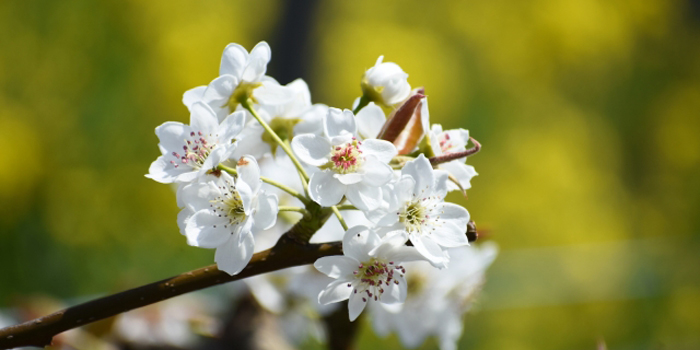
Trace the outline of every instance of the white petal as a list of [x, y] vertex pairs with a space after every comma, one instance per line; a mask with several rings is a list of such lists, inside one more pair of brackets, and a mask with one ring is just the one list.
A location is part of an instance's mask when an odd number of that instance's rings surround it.
[[447, 266], [448, 258], [439, 245], [427, 236], [411, 236], [410, 239], [412, 243], [417, 250], [422, 255], [434, 266], [438, 268], [443, 268]]
[[442, 208], [438, 208], [440, 219], [447, 222], [451, 222], [459, 228], [462, 232], [466, 232], [466, 227], [470, 219], [470, 215], [466, 209], [461, 206], [451, 203], [442, 203]]
[[277, 219], [278, 209], [278, 197], [273, 194], [261, 193], [258, 197], [258, 207], [253, 216], [255, 227], [260, 230], [265, 230], [270, 228], [275, 225]]
[[332, 145], [328, 139], [324, 137], [310, 134], [302, 134], [304, 135], [299, 135], [293, 138], [291, 145], [294, 152], [301, 161], [312, 166], [321, 166], [325, 164], [329, 161], [329, 157]]
[[359, 135], [364, 139], [373, 139], [377, 137], [386, 121], [385, 115], [382, 109], [373, 102], [371, 102], [366, 106], [356, 115], [357, 121], [357, 127]]
[[189, 219], [194, 213], [191, 209], [187, 208], [184, 208], [178, 213], [177, 220], [179, 230], [182, 235], [186, 235], [186, 229], [187, 223]]
[[358, 225], [348, 229], [343, 238], [343, 251], [345, 256], [352, 258], [360, 262], [367, 262], [370, 258], [370, 252], [380, 243], [380, 239], [377, 234], [370, 230], [366, 226]]
[[186, 91], [183, 95], [182, 100], [183, 104], [189, 108], [194, 102], [201, 101], [203, 98], [204, 92], [208, 86], [203, 85], [191, 89]]
[[333, 137], [345, 134], [355, 135], [357, 128], [355, 121], [355, 118], [351, 111], [347, 110], [341, 110], [337, 108], [329, 108], [328, 113], [324, 119], [324, 129], [328, 137]]
[[314, 266], [319, 272], [323, 273], [332, 278], [337, 279], [343, 277], [353, 276], [353, 272], [358, 269], [359, 263], [357, 260], [347, 256], [328, 256], [326, 257], [322, 257], [316, 260]]
[[229, 153], [233, 145], [227, 145], [219, 144], [207, 157], [200, 168], [198, 172], [198, 176], [202, 176], [206, 175], [209, 170], [216, 168], [220, 163], [226, 160]]
[[357, 293], [358, 294], [354, 293], [350, 295], [348, 304], [349, 316], [350, 321], [355, 321], [364, 309], [367, 303], [366, 301], [363, 301], [363, 297], [366, 298], [366, 295]]
[[190, 116], [190, 126], [195, 131], [200, 131], [205, 134], [211, 134], [215, 133], [219, 125], [218, 117], [217, 116], [210, 106], [203, 102], [194, 102], [190, 108], [191, 115]]
[[449, 174], [447, 171], [438, 169], [433, 170], [434, 179], [433, 190], [432, 194], [440, 198], [444, 198], [448, 192], [448, 188]]
[[348, 200], [357, 208], [364, 211], [375, 210], [381, 206], [382, 196], [382, 192], [381, 188], [367, 185], [361, 182], [348, 186], [345, 194]]
[[271, 51], [269, 45], [264, 41], [260, 41], [251, 51], [247, 61], [247, 65], [244, 70], [242, 75], [242, 79], [249, 82], [256, 82], [261, 80], [265, 73], [267, 65], [271, 58]]
[[417, 196], [421, 195], [421, 197], [428, 196], [432, 193], [432, 187], [434, 184], [434, 176], [432, 167], [427, 159], [422, 153], [417, 158], [407, 163], [402, 170], [402, 175], [406, 174], [412, 177], [415, 182], [415, 186], [412, 192]]
[[365, 155], [373, 155], [377, 157], [381, 162], [385, 163], [389, 163], [398, 153], [397, 149], [392, 143], [385, 140], [371, 139], [362, 141], [361, 149]]
[[392, 168], [387, 164], [382, 162], [373, 156], [366, 156], [365, 162], [362, 166], [362, 171], [364, 172], [364, 176], [363, 180], [365, 184], [375, 187], [379, 187], [384, 185], [391, 181], [394, 175]]
[[349, 298], [354, 288], [347, 286], [348, 281], [338, 280], [332, 282], [325, 288], [321, 291], [318, 297], [318, 301], [321, 305], [325, 305], [345, 300]]
[[220, 68], [220, 75], [229, 74], [239, 78], [242, 77], [248, 58], [248, 51], [240, 45], [232, 43], [226, 47], [223, 53]]
[[406, 246], [402, 246], [404, 247], [399, 247], [393, 250], [387, 255], [387, 259], [391, 261], [406, 262], [418, 261], [422, 261], [426, 260], [424, 256], [414, 247]]
[[470, 180], [475, 176], [479, 175], [478, 174], [473, 166], [465, 164], [463, 161], [458, 160], [454, 160], [449, 162], [438, 165], [440, 166], [438, 167], [445, 170], [456, 179], [464, 190], [471, 188]]
[[194, 212], [211, 208], [210, 200], [220, 195], [219, 190], [213, 182], [202, 179], [199, 181], [180, 185], [177, 192], [177, 199], [183, 206], [189, 208]]
[[261, 105], [276, 106], [287, 105], [296, 102], [294, 92], [291, 90], [286, 88], [273, 80], [263, 80], [263, 85], [257, 88], [253, 91], [253, 95]]
[[238, 160], [236, 168], [238, 172], [238, 179], [246, 184], [250, 189], [253, 196], [257, 194], [262, 184], [260, 176], [260, 169], [256, 160], [256, 159], [250, 156], [243, 156]]
[[450, 248], [462, 246], [469, 245], [468, 237], [467, 239], [466, 234], [466, 230], [460, 230], [459, 227], [455, 225], [451, 222], [444, 222], [439, 229], [437, 229], [431, 233], [431, 238], [438, 244], [443, 247]]
[[231, 114], [226, 117], [218, 128], [219, 139], [221, 143], [225, 144], [229, 144], [235, 138], [240, 134], [244, 127], [246, 117], [245, 112], [239, 111]]
[[252, 233], [248, 232], [242, 232], [240, 238], [232, 237], [223, 245], [216, 249], [215, 260], [219, 269], [231, 275], [239, 274], [248, 263], [252, 257], [254, 249], [254, 239]]
[[188, 244], [199, 247], [208, 248], [215, 248], [221, 246], [228, 240], [231, 235], [231, 228], [225, 228], [227, 220], [221, 217], [209, 210], [200, 210], [193, 215], [186, 223], [185, 232], [188, 240]]
[[393, 193], [397, 196], [397, 202], [402, 204], [411, 199], [413, 191], [416, 186], [416, 181], [412, 176], [404, 175], [394, 184], [394, 189]]
[[178, 176], [189, 169], [187, 168], [178, 169], [165, 160], [165, 156], [160, 156], [150, 165], [149, 169], [149, 173], [145, 175], [147, 177], [164, 184], [171, 183], [175, 182]]
[[394, 279], [399, 282], [398, 284], [394, 283], [390, 283], [389, 285], [384, 287], [384, 293], [381, 294], [380, 299], [381, 302], [387, 304], [403, 303], [405, 301], [407, 294], [407, 284], [405, 278], [399, 274], [395, 274]]
[[381, 240], [380, 244], [374, 249], [369, 254], [376, 257], [385, 257], [391, 254], [391, 252], [397, 248], [404, 246], [408, 239], [408, 234], [403, 230], [399, 230], [387, 233]]
[[203, 94], [202, 99], [204, 101], [212, 106], [219, 107], [223, 107], [227, 104], [239, 82], [237, 78], [232, 75], [226, 74], [216, 78], [210, 82]]
[[[256, 193], [255, 195], [247, 184], [239, 178], [235, 182], [236, 191], [237, 191], [240, 197], [246, 215], [250, 215], [254, 209], [253, 206]], [[223, 177], [228, 174], [222, 173], [221, 178], [225, 178]]]
[[443, 153], [442, 148], [441, 148], [439, 139], [438, 134], [436, 134], [431, 131], [427, 135], [429, 138], [430, 147], [435, 156], [439, 156], [443, 155]]
[[312, 200], [313, 200], [322, 206], [329, 207], [338, 204], [346, 193], [346, 185], [344, 185], [334, 178], [332, 172], [327, 170], [314, 173], [311, 175], [308, 186], [309, 188], [309, 194]]
[[333, 176], [341, 183], [345, 185], [350, 185], [355, 184], [363, 180], [363, 175], [358, 173], [351, 173], [347, 174], [334, 174]]
[[155, 128], [156, 135], [159, 139], [159, 145], [166, 150], [169, 155], [172, 152], [177, 152], [182, 154], [182, 148], [188, 135], [191, 130], [188, 126], [178, 122], [166, 122]]
[[183, 172], [179, 174], [174, 178], [174, 182], [182, 183], [191, 182], [198, 178], [199, 176], [198, 172], [196, 171], [183, 171]]
[[428, 101], [427, 96], [422, 99], [421, 100], [421, 121], [422, 129], [424, 133], [428, 131], [430, 127], [429, 116]]

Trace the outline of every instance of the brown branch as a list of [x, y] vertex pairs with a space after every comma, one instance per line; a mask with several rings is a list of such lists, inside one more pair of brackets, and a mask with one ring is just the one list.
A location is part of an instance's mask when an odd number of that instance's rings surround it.
[[431, 165], [436, 165], [472, 155], [477, 153], [481, 150], [481, 145], [478, 141], [471, 137], [470, 139], [475, 146], [464, 151], [448, 153], [443, 155], [429, 158]]
[[274, 248], [253, 255], [248, 265], [240, 274], [233, 276], [219, 270], [213, 265], [188, 272], [173, 277], [74, 306], [34, 320], [0, 330], [0, 350], [23, 346], [33, 346], [42, 347], [50, 345], [53, 337], [59, 333], [134, 309], [190, 292], [264, 273], [289, 267], [313, 263], [319, 257], [342, 254], [342, 247], [340, 242], [324, 244], [301, 244], [284, 234]]

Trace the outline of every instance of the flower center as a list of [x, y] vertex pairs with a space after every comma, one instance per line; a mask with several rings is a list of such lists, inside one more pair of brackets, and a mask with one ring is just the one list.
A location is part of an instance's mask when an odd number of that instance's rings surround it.
[[189, 135], [189, 137], [185, 139], [185, 143], [182, 148], [184, 153], [182, 155], [177, 152], [172, 152], [172, 156], [176, 159], [169, 161], [176, 169], [182, 164], [190, 167], [194, 169], [200, 169], [206, 159], [216, 145], [216, 143], [207, 141], [204, 134], [200, 131], [196, 133], [193, 130]]
[[435, 230], [440, 224], [441, 220], [435, 202], [436, 197], [415, 198], [407, 203], [397, 214], [399, 217], [399, 221], [404, 225], [405, 229], [408, 233], [428, 233]]
[[450, 153], [451, 150], [452, 152], [454, 148], [457, 148], [451, 140], [450, 135], [447, 133], [443, 133], [439, 139], [439, 144], [442, 152], [445, 153]]
[[241, 81], [234, 90], [227, 103], [228, 108], [230, 113], [235, 112], [239, 104], [246, 102], [249, 98], [253, 103], [257, 103], [256, 99], [253, 96], [253, 90], [263, 85], [261, 82], [251, 82]]
[[[387, 262], [376, 258], [372, 258], [367, 262], [360, 263], [357, 270], [353, 272], [359, 281], [352, 293], [366, 293], [366, 296], [362, 296], [363, 303], [373, 298], [376, 302], [384, 292], [383, 286], [388, 286], [392, 283], [398, 285], [399, 281], [394, 278], [394, 273], [398, 273], [402, 277], [406, 272], [404, 267], [400, 265], [396, 265], [393, 261]], [[348, 287], [353, 287], [349, 282]]]
[[361, 150], [359, 148], [360, 142], [353, 136], [353, 140], [343, 145], [335, 146], [332, 151], [331, 161], [322, 168], [329, 168], [340, 174], [346, 174], [356, 172], [363, 162], [364, 160]]
[[245, 211], [242, 200], [234, 184], [226, 180], [224, 186], [219, 187], [222, 195], [211, 201], [210, 207], [212, 207], [214, 213], [220, 217], [224, 217], [228, 219], [230, 223], [224, 225], [225, 229], [228, 225], [234, 225], [242, 223], [246, 218]]

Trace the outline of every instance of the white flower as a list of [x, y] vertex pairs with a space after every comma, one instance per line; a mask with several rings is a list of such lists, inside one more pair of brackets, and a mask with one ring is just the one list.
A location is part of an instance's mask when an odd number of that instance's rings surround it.
[[240, 159], [237, 167], [238, 175], [235, 179], [223, 172], [215, 181], [193, 183], [181, 189], [182, 199], [186, 207], [178, 218], [190, 245], [205, 248], [216, 249], [215, 259], [219, 269], [233, 275], [238, 273], [249, 263], [254, 251], [254, 242], [253, 231], [265, 230], [275, 224], [278, 210], [278, 200], [276, 196], [267, 194], [261, 190], [260, 170], [254, 158], [246, 156]]
[[[443, 131], [441, 124], [434, 124], [428, 134], [430, 138], [430, 145], [435, 156], [440, 156], [445, 154], [464, 151], [469, 141], [469, 131], [464, 129], [456, 129]], [[473, 166], [465, 164], [466, 157], [461, 158], [444, 163], [438, 165], [438, 168], [446, 171], [456, 180], [457, 184], [452, 181], [448, 181], [448, 191], [458, 190], [460, 189], [465, 190], [471, 188], [470, 180], [475, 176], [478, 175]]]
[[201, 101], [209, 105], [213, 109], [220, 119], [235, 111], [240, 102], [241, 97], [253, 97], [262, 103], [273, 104], [285, 102], [291, 97], [282, 91], [280, 85], [272, 78], [265, 76], [267, 65], [271, 58], [271, 51], [269, 46], [266, 42], [262, 41], [253, 48], [249, 54], [243, 46], [233, 43], [229, 44], [224, 50], [221, 61], [219, 76], [210, 82], [208, 86], [200, 86], [187, 91], [183, 96], [183, 102], [188, 108], [195, 102]]
[[405, 264], [409, 269], [406, 278], [410, 292], [404, 304], [386, 306], [382, 304], [371, 308], [374, 329], [378, 335], [385, 336], [395, 330], [404, 346], [412, 348], [419, 346], [428, 336], [435, 335], [439, 338], [441, 350], [454, 350], [463, 330], [462, 317], [470, 308], [484, 281], [485, 272], [495, 258], [498, 250], [495, 244], [484, 243], [479, 248], [468, 246], [449, 249], [452, 260], [448, 268], [438, 271], [427, 265], [418, 262]]
[[380, 56], [377, 60], [374, 67], [367, 70], [364, 75], [361, 84], [364, 96], [377, 103], [387, 106], [392, 106], [402, 101], [408, 97], [411, 90], [410, 85], [407, 80], [408, 76], [398, 65], [392, 62], [387, 62], [383, 63], [383, 56]]
[[178, 122], [167, 122], [157, 127], [155, 131], [160, 141], [159, 145], [162, 155], [153, 162], [146, 177], [162, 183], [185, 182], [190, 182], [205, 174], [227, 158], [235, 149], [235, 145], [231, 141], [242, 131], [245, 120], [244, 112], [236, 112], [225, 118], [221, 124], [210, 107], [204, 103], [198, 102], [192, 105], [191, 110], [190, 125], [183, 124]]
[[400, 303], [405, 300], [407, 291], [404, 276], [406, 271], [401, 264], [407, 261], [413, 261], [421, 258], [412, 247], [405, 246], [407, 239], [406, 233], [398, 231], [387, 235], [382, 239], [374, 232], [364, 226], [359, 225], [351, 228], [346, 232], [343, 241], [344, 256], [336, 256], [322, 257], [313, 264], [319, 271], [336, 280], [329, 284], [318, 296], [319, 303], [326, 304], [337, 302], [349, 299], [349, 312], [350, 320], [354, 321], [363, 310], [368, 302], [373, 300], [388, 304]]
[[396, 148], [388, 141], [372, 139], [361, 141], [357, 138], [357, 128], [354, 115], [348, 110], [343, 111], [331, 107], [324, 121], [325, 136], [306, 134], [299, 135], [292, 140], [292, 148], [299, 159], [306, 164], [317, 167], [322, 170], [312, 174], [309, 181], [309, 192], [311, 199], [323, 206], [330, 206], [338, 204], [345, 195], [354, 206], [363, 210], [370, 210], [380, 207], [382, 195], [380, 187], [392, 180], [393, 171], [388, 164], [397, 153]]
[[443, 249], [461, 246], [469, 244], [465, 233], [469, 219], [469, 214], [466, 209], [455, 204], [443, 202], [447, 191], [447, 173], [440, 170], [433, 170], [427, 158], [421, 154], [415, 159], [407, 163], [401, 171], [401, 178], [392, 187], [393, 199], [389, 201], [388, 209], [370, 212], [366, 212], [370, 220], [376, 222], [378, 226], [386, 226], [379, 232], [387, 232], [397, 230], [405, 231], [412, 243], [420, 253], [436, 267], [442, 268], [446, 267], [450, 257]]
[[[322, 121], [328, 110], [327, 106], [319, 104], [312, 105], [308, 85], [301, 79], [297, 79], [282, 88], [286, 94], [293, 97], [284, 103], [275, 105], [260, 105], [257, 111], [259, 115], [283, 141], [290, 141], [296, 134], [311, 133], [319, 135], [323, 133]], [[279, 155], [277, 143], [263, 128], [257, 121], [252, 120], [241, 133], [238, 138], [239, 145], [233, 157], [251, 154], [259, 160], [266, 154]]]

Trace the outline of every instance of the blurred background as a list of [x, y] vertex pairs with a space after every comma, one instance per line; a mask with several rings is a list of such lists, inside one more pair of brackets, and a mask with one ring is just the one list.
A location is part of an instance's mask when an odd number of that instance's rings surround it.
[[[313, 101], [347, 109], [360, 93], [359, 79], [381, 54], [407, 71], [412, 86], [426, 86], [432, 120], [448, 128], [465, 128], [485, 146], [470, 162], [479, 172], [466, 201], [459, 195], [450, 198], [466, 206], [475, 220], [501, 248], [474, 313], [467, 316], [460, 349], [594, 349], [600, 339], [611, 349], [700, 349], [700, 145], [700, 1], [634, 0], [352, 1], [166, 1], [14, 0], [0, 2], [0, 140], [3, 149], [0, 179], [0, 308], [17, 307], [31, 298], [70, 298], [111, 293], [213, 263], [213, 251], [188, 247], [177, 228], [174, 191], [143, 176], [159, 153], [154, 128], [166, 120], [188, 122], [189, 116], [181, 101], [182, 92], [216, 78], [221, 52], [230, 41], [252, 48], [260, 39], [270, 42], [273, 54], [268, 73], [284, 84], [300, 76], [309, 83]], [[367, 323], [360, 329], [360, 348], [401, 348], [395, 337], [378, 340]], [[436, 349], [436, 341], [428, 341], [422, 348]]]

